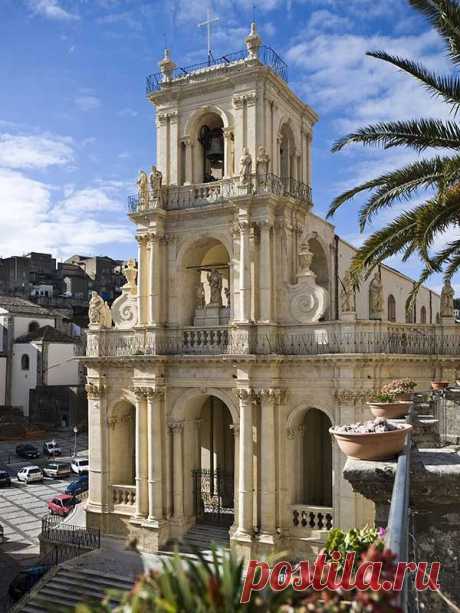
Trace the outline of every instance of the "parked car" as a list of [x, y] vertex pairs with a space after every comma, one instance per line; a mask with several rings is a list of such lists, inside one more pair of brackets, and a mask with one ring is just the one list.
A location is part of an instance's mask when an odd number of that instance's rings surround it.
[[71, 495], [72, 496], [76, 496], [88, 491], [89, 484], [88, 475], [83, 473], [77, 479], [73, 481], [68, 484], [65, 490], [65, 494]]
[[17, 575], [9, 585], [8, 594], [12, 600], [17, 601], [25, 595], [48, 571], [50, 567], [45, 565], [36, 565], [23, 570]]
[[36, 447], [28, 443], [23, 444], [16, 445], [16, 455], [23, 458], [28, 459], [32, 459], [40, 457], [40, 452]]
[[78, 458], [74, 457], [71, 462], [71, 465], [72, 471], [78, 474], [85, 473], [87, 473], [89, 465], [88, 458]]
[[65, 494], [61, 494], [48, 501], [47, 505], [50, 513], [58, 515], [65, 516], [72, 511], [74, 507], [79, 501], [74, 497], [70, 495]]
[[62, 451], [58, 444], [54, 440], [52, 441], [44, 442], [43, 447], [43, 451], [44, 455], [47, 455], [48, 457], [53, 456], [53, 457], [62, 455]]
[[42, 482], [44, 478], [42, 470], [37, 466], [27, 466], [22, 468], [18, 471], [17, 476], [18, 481], [21, 481], [27, 484], [33, 482]]
[[10, 487], [11, 485], [11, 479], [7, 471], [4, 470], [0, 470], [0, 487]]
[[71, 467], [69, 463], [61, 462], [50, 462], [45, 466], [41, 468], [43, 472], [46, 477], [57, 478], [65, 478], [71, 475]]

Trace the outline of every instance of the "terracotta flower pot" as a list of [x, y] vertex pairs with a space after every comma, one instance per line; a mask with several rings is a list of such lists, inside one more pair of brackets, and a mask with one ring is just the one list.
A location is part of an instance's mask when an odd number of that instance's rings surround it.
[[431, 384], [432, 389], [435, 390], [440, 390], [444, 389], [448, 387], [449, 383], [448, 381], [432, 381]]
[[390, 459], [399, 453], [404, 448], [405, 436], [413, 427], [405, 423], [402, 427], [392, 431], [372, 433], [336, 433], [332, 427], [328, 430], [335, 438], [340, 449], [347, 457], [362, 460], [379, 460]]
[[392, 419], [400, 417], [407, 415], [407, 414], [412, 403], [409, 401], [397, 401], [384, 403], [382, 402], [372, 402], [367, 403], [369, 407], [372, 414], [376, 417], [383, 417], [387, 419]]
[[395, 400], [402, 401], [412, 401], [412, 400], [414, 393], [415, 392], [403, 392], [400, 394], [395, 395]]

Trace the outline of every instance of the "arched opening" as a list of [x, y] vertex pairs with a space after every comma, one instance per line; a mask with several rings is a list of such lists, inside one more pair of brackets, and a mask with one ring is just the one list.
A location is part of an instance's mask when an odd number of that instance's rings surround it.
[[189, 247], [181, 261], [180, 270], [182, 277], [182, 289], [181, 298], [178, 303], [179, 320], [182, 325], [189, 326], [207, 327], [227, 324], [230, 316], [230, 290], [232, 283], [230, 272], [230, 258], [227, 250], [221, 241], [213, 238], [203, 238]]
[[322, 411], [312, 408], [305, 413], [303, 423], [303, 504], [311, 506], [317, 506], [332, 507], [332, 445], [329, 430], [332, 424], [328, 416]]
[[295, 139], [289, 124], [285, 123], [281, 128], [279, 136], [279, 158], [280, 162], [279, 166], [280, 172], [280, 176], [284, 183], [285, 189], [289, 189], [289, 179], [295, 178]]
[[415, 306], [405, 310], [405, 322], [408, 323], [416, 323], [416, 311]]
[[21, 357], [21, 369], [24, 371], [28, 371], [30, 368], [30, 360], [29, 355], [25, 354], [24, 353]]
[[425, 324], [426, 324], [426, 310], [425, 306], [423, 306], [421, 307], [420, 316], [420, 323]]
[[217, 113], [211, 112], [206, 112], [202, 116], [197, 127], [197, 144], [195, 158], [195, 182], [201, 183], [202, 182], [207, 183], [222, 179], [224, 175], [225, 162], [224, 145], [224, 124], [222, 119]]
[[387, 302], [387, 317], [388, 321], [393, 322], [397, 321], [396, 320], [396, 302], [394, 297], [391, 293], [388, 297]]
[[440, 316], [439, 312], [437, 312], [435, 318], [436, 324], [440, 324], [441, 323]]
[[36, 332], [39, 328], [39, 324], [37, 321], [33, 321], [29, 323], [28, 328], [28, 332], [31, 333]]
[[194, 508], [197, 521], [229, 525], [233, 522], [234, 500], [234, 441], [231, 429], [232, 417], [226, 405], [218, 398], [211, 396], [203, 404], [200, 414], [199, 441], [199, 465], [194, 471]]
[[110, 479], [112, 487], [121, 486], [130, 486], [135, 487], [136, 466], [136, 454], [135, 431], [136, 424], [135, 407], [127, 401], [122, 401], [113, 408], [109, 423], [110, 432], [109, 436], [110, 444]]

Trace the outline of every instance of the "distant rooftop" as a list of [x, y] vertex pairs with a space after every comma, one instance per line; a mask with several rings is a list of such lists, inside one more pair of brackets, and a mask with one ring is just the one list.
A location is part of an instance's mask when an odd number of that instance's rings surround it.
[[146, 81], [146, 94], [148, 95], [173, 83], [187, 80], [192, 75], [198, 75], [230, 66], [244, 66], [258, 63], [268, 66], [279, 77], [288, 83], [288, 66], [284, 61], [271, 47], [261, 44], [261, 40], [256, 31], [256, 24], [252, 22], [250, 34], [245, 38], [246, 48], [238, 51], [229, 53], [215, 59], [210, 51], [207, 61], [183, 67], [177, 67], [170, 57], [168, 48], [165, 51], [165, 55], [160, 64], [161, 71], [147, 76]]
[[52, 343], [61, 343], [72, 344], [77, 343], [79, 339], [68, 335], [51, 326], [43, 326], [16, 339], [14, 343], [27, 343], [33, 341], [40, 341]]
[[16, 296], [4, 295], [0, 295], [0, 307], [11, 313], [36, 315], [34, 316], [43, 315], [49, 317], [54, 317], [54, 314], [47, 309], [30, 301]]

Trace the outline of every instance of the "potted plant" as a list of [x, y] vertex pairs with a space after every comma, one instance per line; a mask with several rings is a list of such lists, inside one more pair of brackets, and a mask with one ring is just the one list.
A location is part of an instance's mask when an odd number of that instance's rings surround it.
[[353, 424], [341, 426], [334, 426], [328, 430], [334, 437], [341, 451], [348, 457], [363, 460], [382, 460], [391, 458], [400, 452], [404, 445], [406, 434], [412, 429], [412, 425], [408, 424], [398, 424], [392, 423], [381, 417], [378, 417], [373, 420], [364, 423], [360, 422]]
[[408, 412], [412, 401], [398, 399], [394, 394], [388, 391], [384, 391], [385, 385], [381, 392], [375, 395], [371, 401], [367, 403], [374, 417], [380, 417], [388, 419], [393, 419], [405, 416]]
[[400, 379], [395, 379], [383, 386], [381, 392], [384, 394], [390, 394], [394, 396], [396, 400], [407, 401], [412, 400], [413, 392], [417, 384], [414, 380], [407, 378]]

